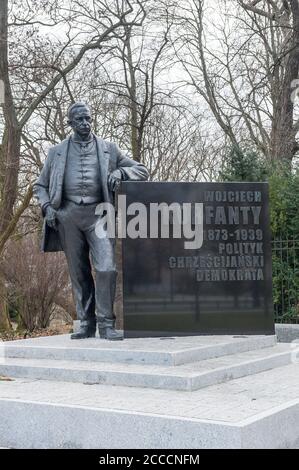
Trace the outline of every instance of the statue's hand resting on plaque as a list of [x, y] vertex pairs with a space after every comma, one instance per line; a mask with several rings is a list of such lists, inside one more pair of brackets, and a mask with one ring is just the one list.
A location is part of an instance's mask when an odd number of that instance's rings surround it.
[[49, 204], [46, 208], [46, 212], [45, 216], [47, 225], [52, 228], [52, 229], [57, 230], [57, 222], [56, 218], [57, 214], [56, 210], [50, 205]]
[[108, 177], [108, 186], [110, 190], [110, 191], [114, 192], [118, 190], [119, 187], [122, 180], [122, 173], [120, 169], [115, 169]]

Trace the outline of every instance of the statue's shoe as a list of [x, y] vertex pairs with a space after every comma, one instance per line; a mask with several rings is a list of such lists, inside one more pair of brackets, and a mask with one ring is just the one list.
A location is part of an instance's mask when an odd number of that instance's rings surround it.
[[99, 328], [99, 332], [100, 338], [105, 339], [112, 341], [120, 341], [124, 339], [122, 334], [116, 331], [115, 328], [111, 327], [107, 327], [103, 328]]
[[95, 327], [91, 328], [92, 327], [80, 327], [80, 329], [78, 332], [71, 334], [71, 339], [79, 339], [94, 338], [96, 334], [96, 330]]

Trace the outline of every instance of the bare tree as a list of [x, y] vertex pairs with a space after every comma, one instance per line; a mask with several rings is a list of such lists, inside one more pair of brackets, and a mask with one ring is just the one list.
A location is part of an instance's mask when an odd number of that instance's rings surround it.
[[[133, 158], [138, 161], [143, 161], [143, 139], [152, 113], [157, 106], [164, 105], [171, 95], [171, 89], [162, 85], [161, 75], [169, 60], [169, 36], [172, 24], [172, 18], [163, 2], [157, 2], [147, 1], [145, 6], [147, 17], [141, 28], [136, 29], [133, 24], [124, 26], [125, 34], [119, 38], [111, 53], [111, 59], [107, 65], [103, 65], [102, 69], [105, 74], [102, 81], [98, 84], [98, 88], [105, 91], [109, 96], [114, 95], [124, 111], [117, 117], [117, 125], [123, 129], [129, 137], [126, 146], [131, 150]], [[164, 22], [160, 21], [164, 14]]]
[[17, 306], [23, 328], [24, 327], [30, 331], [37, 329], [48, 327], [51, 319], [55, 311], [55, 306], [63, 304], [64, 308], [68, 309], [68, 300], [70, 291], [69, 286], [70, 283], [66, 264], [60, 253], [50, 255], [44, 255], [40, 253], [39, 246], [36, 235], [32, 235], [21, 239], [9, 242], [0, 266], [1, 274], [5, 277], [8, 289], [13, 296], [14, 302]]
[[176, 13], [177, 25], [177, 34], [173, 42], [176, 53], [182, 65], [187, 78], [185, 84], [195, 90], [198, 96], [208, 104], [217, 124], [233, 146], [239, 148], [245, 145], [255, 149], [269, 160], [285, 160], [290, 163], [299, 149], [296, 136], [299, 129], [292, 92], [293, 81], [298, 79], [299, 55], [299, 6], [297, 0], [292, 1], [274, 2], [270, 0], [243, 1], [229, 2], [222, 0], [214, 7], [203, 0], [186, 0]]
[[[15, 8], [10, 15], [12, 21], [9, 26], [8, 0], [0, 0], [0, 83], [4, 86], [3, 121], [4, 126], [0, 154], [1, 195], [0, 208], [0, 256], [7, 241], [15, 230], [18, 220], [28, 205], [32, 195], [31, 183], [29, 184], [17, 205], [18, 195], [18, 184], [20, 168], [20, 158], [23, 130], [28, 123], [35, 118], [35, 114], [49, 94], [53, 92], [59, 83], [66, 80], [67, 75], [75, 69], [82, 59], [89, 51], [100, 50], [104, 52], [109, 49], [112, 40], [122, 28], [135, 24], [141, 24], [144, 17], [144, 10], [141, 2], [137, 0], [97, 0], [83, 4], [77, 0], [42, 2], [28, 2], [20, 8], [20, 2], [15, 2]], [[47, 36], [40, 36], [35, 28], [38, 24], [48, 28], [56, 28], [63, 20], [68, 29], [63, 39], [57, 38], [54, 50], [50, 47], [54, 39]], [[10, 31], [18, 27], [18, 54], [12, 51], [13, 67], [9, 60], [9, 51]], [[0, 325], [8, 326], [4, 307], [0, 305]], [[2, 292], [1, 299], [5, 298]]]
[[[270, 137], [270, 149], [271, 155], [274, 160], [278, 160], [283, 157], [291, 161], [296, 153], [299, 149], [299, 142], [296, 138], [299, 128], [299, 120], [295, 118], [294, 107], [294, 101], [292, 92], [294, 87], [297, 83], [299, 70], [299, 4], [298, 0], [286, 0], [279, 2], [268, 1], [261, 0], [253, 2], [247, 2], [239, 0], [239, 3], [246, 12], [257, 29], [258, 33], [264, 42], [268, 52], [270, 65], [266, 79], [270, 81], [270, 89], [273, 109], [272, 114], [272, 125]], [[269, 33], [263, 31], [262, 24], [265, 24], [269, 28]]]
[[203, 119], [203, 116], [194, 110], [190, 103], [188, 107], [184, 101], [180, 106], [180, 102], [172, 101], [173, 106], [166, 105], [157, 107], [152, 114], [145, 133], [143, 142], [144, 156], [144, 160], [151, 175], [151, 179], [159, 181], [197, 181], [210, 180], [215, 178], [218, 166], [220, 162], [217, 162], [217, 152], [215, 146], [215, 141], [213, 146], [205, 129], [207, 121]]

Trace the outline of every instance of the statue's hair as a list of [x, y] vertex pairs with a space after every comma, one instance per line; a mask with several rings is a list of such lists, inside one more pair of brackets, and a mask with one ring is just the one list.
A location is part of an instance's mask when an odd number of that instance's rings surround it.
[[67, 114], [68, 118], [68, 122], [71, 122], [74, 114], [77, 109], [80, 108], [84, 107], [88, 109], [90, 112], [90, 108], [86, 103], [82, 102], [74, 102], [68, 109]]

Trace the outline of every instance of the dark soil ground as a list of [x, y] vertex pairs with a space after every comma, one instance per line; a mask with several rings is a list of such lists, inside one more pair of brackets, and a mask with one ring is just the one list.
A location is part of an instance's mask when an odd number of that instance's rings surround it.
[[17, 331], [19, 330], [14, 331], [13, 329], [8, 331], [0, 331], [0, 341], [8, 341], [26, 339], [44, 336], [51, 336], [64, 334], [68, 334], [72, 332], [72, 324], [67, 324], [65, 325], [60, 325], [55, 327], [51, 327], [44, 329], [36, 330], [32, 332], [26, 331], [27, 330], [21, 331]]

